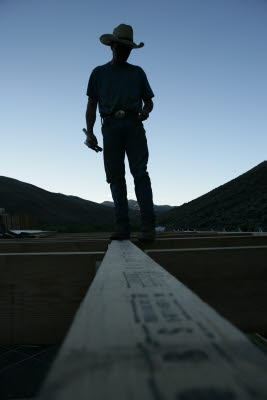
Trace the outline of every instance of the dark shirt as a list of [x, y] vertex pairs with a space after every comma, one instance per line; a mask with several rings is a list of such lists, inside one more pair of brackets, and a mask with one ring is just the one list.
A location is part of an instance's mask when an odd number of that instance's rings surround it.
[[127, 63], [120, 65], [111, 64], [109, 61], [108, 63], [94, 68], [90, 76], [86, 94], [98, 101], [99, 110], [100, 116], [112, 114], [120, 109], [125, 110], [137, 111], [139, 114], [142, 110], [142, 99], [147, 100], [155, 96], [149, 84], [146, 74], [141, 67]]

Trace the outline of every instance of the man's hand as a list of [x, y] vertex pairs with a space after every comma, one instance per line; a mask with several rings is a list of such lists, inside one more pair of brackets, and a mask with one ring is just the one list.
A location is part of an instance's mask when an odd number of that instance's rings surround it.
[[144, 108], [140, 114], [139, 112], [137, 119], [140, 121], [146, 120], [149, 116], [149, 112], [145, 109]]
[[90, 148], [97, 152], [100, 151], [102, 151], [102, 148], [98, 146], [98, 142], [96, 137], [93, 132], [94, 131], [89, 131], [89, 132], [85, 129], [83, 129], [83, 131], [86, 135], [87, 137], [85, 142], [84, 143]]

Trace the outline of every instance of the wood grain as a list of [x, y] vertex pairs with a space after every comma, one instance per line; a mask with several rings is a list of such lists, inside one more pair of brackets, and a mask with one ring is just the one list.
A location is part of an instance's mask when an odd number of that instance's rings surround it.
[[123, 241], [112, 241], [93, 282], [75, 315], [74, 320], [38, 396], [39, 400], [128, 399], [162, 400], [167, 399], [183, 400], [196, 399], [233, 399], [242, 400], [267, 398], [266, 374], [267, 370], [267, 360], [261, 351], [247, 339], [244, 334], [223, 318], [191, 291], [127, 239]]

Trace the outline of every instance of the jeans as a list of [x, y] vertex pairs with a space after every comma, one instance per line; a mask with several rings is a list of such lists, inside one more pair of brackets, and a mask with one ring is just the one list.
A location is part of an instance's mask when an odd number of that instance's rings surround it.
[[124, 161], [126, 152], [128, 158], [130, 171], [134, 179], [136, 197], [140, 208], [142, 226], [155, 228], [155, 217], [151, 184], [150, 178], [147, 169], [148, 159], [149, 155], [145, 130], [142, 121], [137, 121], [137, 114], [132, 114], [122, 119], [117, 119], [112, 117], [104, 120], [102, 127], [103, 143], [103, 152], [104, 164], [106, 175], [106, 180], [110, 185], [111, 192], [115, 208], [114, 208], [116, 224], [128, 228], [130, 227], [128, 212], [127, 190], [125, 178], [125, 165]]

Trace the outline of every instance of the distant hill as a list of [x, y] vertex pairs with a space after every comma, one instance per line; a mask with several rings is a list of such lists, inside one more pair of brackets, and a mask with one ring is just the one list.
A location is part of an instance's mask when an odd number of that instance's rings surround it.
[[[157, 216], [157, 225], [164, 226], [168, 229], [209, 229], [220, 230], [224, 228], [228, 230], [237, 230], [238, 226], [242, 230], [254, 231], [260, 227], [267, 232], [267, 160], [247, 172], [209, 192], [202, 196], [178, 207], [154, 205]], [[101, 204], [73, 196], [50, 192], [28, 183], [0, 175], [0, 208], [5, 208], [9, 214], [26, 213], [32, 213], [38, 216], [39, 225], [40, 229], [54, 229], [68, 231], [111, 230], [114, 225], [114, 203], [105, 201]], [[129, 200], [129, 211], [130, 221], [132, 225], [138, 226], [140, 222], [140, 214], [138, 203], [134, 200]], [[162, 212], [165, 207], [170, 208], [168, 211]]]
[[[155, 205], [154, 203], [154, 209], [155, 213], [160, 213], [165, 212], [175, 207], [168, 205]], [[128, 205], [129, 209], [135, 210], [140, 212], [140, 208], [138, 202], [135, 200], [130, 200], [132, 199], [128, 200]], [[105, 205], [110, 207], [114, 207], [114, 202], [112, 201], [105, 201], [99, 204]]]
[[158, 216], [158, 224], [167, 228], [184, 229], [217, 229], [236, 230], [239, 226], [241, 230], [254, 231], [260, 227], [263, 231], [267, 231], [267, 161], [264, 161], [247, 172], [209, 192], [193, 200]]
[[[13, 214], [22, 213], [30, 213], [38, 215], [39, 226], [43, 228], [49, 229], [61, 227], [67, 230], [85, 230], [89, 228], [106, 229], [114, 223], [114, 210], [106, 206], [74, 196], [70, 196], [59, 193], [55, 193], [47, 191], [31, 184], [7, 177], [0, 176], [0, 207], [5, 208], [7, 213]], [[130, 219], [133, 224], [137, 223], [136, 217], [134, 212], [129, 212]]]

